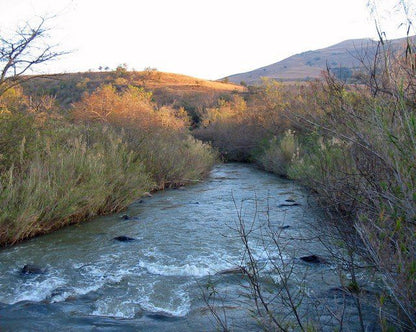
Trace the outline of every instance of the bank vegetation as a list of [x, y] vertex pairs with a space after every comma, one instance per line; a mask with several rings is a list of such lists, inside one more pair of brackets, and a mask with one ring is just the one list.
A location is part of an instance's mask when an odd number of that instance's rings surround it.
[[[248, 96], [218, 101], [216, 107], [208, 108], [201, 121], [202, 125], [195, 133], [196, 137], [210, 142], [220, 150], [225, 159], [254, 162], [266, 170], [281, 176], [297, 180], [310, 189], [312, 195], [328, 213], [328, 223], [341, 234], [342, 245], [351, 256], [357, 255], [367, 262], [366, 267], [378, 274], [384, 286], [378, 297], [380, 327], [385, 330], [392, 326], [400, 330], [414, 330], [416, 326], [416, 98], [415, 63], [414, 46], [410, 38], [401, 53], [390, 52], [387, 41], [380, 40], [377, 57], [370, 62], [363, 58], [363, 71], [356, 74], [357, 85], [347, 84], [333, 76], [329, 71], [323, 74], [323, 79], [310, 83], [284, 84], [271, 80], [264, 80], [262, 85], [250, 88]], [[356, 297], [360, 288], [354, 277], [354, 267], [350, 271]]]

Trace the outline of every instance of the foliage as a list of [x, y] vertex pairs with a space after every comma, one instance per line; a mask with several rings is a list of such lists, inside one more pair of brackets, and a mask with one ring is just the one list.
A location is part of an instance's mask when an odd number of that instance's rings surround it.
[[137, 155], [129, 149], [122, 136], [106, 127], [90, 127], [62, 124], [62, 127], [54, 127], [53, 132], [38, 132], [30, 147], [26, 146], [25, 136], [19, 144], [20, 157], [8, 170], [1, 173], [0, 200], [0, 244], [12, 244], [23, 239], [54, 230], [70, 223], [79, 222], [96, 215], [119, 211], [134, 199], [152, 187], [151, 180], [142, 163], [137, 159]]
[[258, 161], [262, 168], [266, 170], [274, 173], [280, 176], [287, 176], [289, 164], [290, 165], [295, 162], [295, 160], [299, 159], [299, 154], [300, 148], [294, 130], [288, 129], [283, 135], [283, 137], [279, 139], [275, 137], [268, 141], [267, 146], [258, 157]]
[[332, 211], [349, 216], [345, 221], [355, 228], [361, 238], [364, 248], [360, 253], [373, 263], [383, 275], [385, 283], [390, 292], [392, 301], [396, 302], [401, 314], [395, 324], [407, 328], [416, 326], [416, 279], [414, 269], [416, 253], [416, 248], [414, 239], [416, 214], [415, 194], [416, 182], [415, 170], [416, 150], [415, 139], [416, 135], [414, 94], [414, 72], [410, 64], [402, 59], [389, 58], [389, 65], [368, 89], [348, 87], [330, 75], [326, 76], [326, 81], [322, 86], [324, 93], [319, 101], [319, 106], [325, 113], [319, 117], [299, 117], [306, 122], [314, 124], [323, 137], [315, 143], [315, 147], [292, 167], [289, 172], [291, 176], [300, 179], [316, 191], [323, 202], [330, 205]]
[[217, 157], [209, 146], [192, 138], [187, 131], [189, 120], [183, 109], [176, 110], [166, 107], [158, 107], [151, 101], [152, 94], [141, 89], [133, 87], [129, 87], [123, 91], [117, 92], [113, 86], [106, 85], [89, 95], [85, 95], [82, 100], [74, 105], [73, 115], [77, 121], [107, 123], [117, 130], [122, 130], [125, 134], [130, 148], [138, 153], [148, 172], [152, 174], [159, 189], [168, 186], [178, 186], [190, 182], [196, 181], [205, 176]]
[[90, 95], [86, 94], [79, 103], [74, 103], [71, 122], [55, 105], [54, 99], [48, 96], [27, 98], [19, 88], [10, 89], [0, 97], [0, 127], [2, 134], [0, 138], [0, 245], [10, 245], [27, 238], [52, 231], [68, 224], [84, 221], [96, 215], [116, 212], [122, 209], [145, 192], [170, 186], [177, 186], [198, 181], [208, 173], [216, 158], [216, 154], [209, 146], [191, 137], [187, 130], [189, 122], [183, 109], [158, 108], [151, 100], [152, 94], [141, 89], [130, 87], [118, 92], [115, 87], [106, 85]]

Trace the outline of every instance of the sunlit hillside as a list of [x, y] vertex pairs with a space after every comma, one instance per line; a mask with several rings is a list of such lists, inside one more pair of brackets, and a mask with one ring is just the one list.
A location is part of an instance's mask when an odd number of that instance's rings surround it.
[[165, 104], [168, 103], [180, 103], [184, 99], [194, 98], [208, 95], [217, 98], [223, 94], [236, 93], [244, 92], [245, 88], [243, 86], [227, 83], [205, 80], [178, 74], [160, 72], [155, 70], [135, 71], [128, 71], [120, 66], [117, 70], [113, 71], [93, 72], [73, 73], [53, 75], [48, 75], [30, 80], [24, 84], [24, 89], [27, 94], [47, 94], [55, 96], [62, 105], [67, 106], [74, 102], [79, 100], [84, 92], [91, 92], [103, 84], [112, 84], [119, 87], [131, 85], [143, 88], [147, 90], [152, 91], [156, 102]]

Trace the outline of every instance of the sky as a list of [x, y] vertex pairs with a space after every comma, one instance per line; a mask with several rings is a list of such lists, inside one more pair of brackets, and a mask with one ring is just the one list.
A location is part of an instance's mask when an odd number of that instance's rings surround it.
[[[96, 71], [101, 66], [113, 69], [124, 63], [129, 69], [142, 70], [147, 67], [157, 68], [157, 70], [183, 74], [205, 79], [216, 79], [251, 70], [274, 63], [297, 53], [326, 47], [348, 39], [377, 37], [373, 13], [367, 5], [369, 0], [176, 0], [0, 0], [0, 35], [11, 36], [18, 26], [28, 22], [36, 24], [40, 17], [53, 17], [46, 22], [50, 29], [48, 43], [56, 46], [58, 50], [71, 52], [38, 70], [46, 73], [73, 72], [92, 70]], [[399, 9], [395, 5], [401, 0], [370, 0], [376, 3], [378, 23], [389, 39], [405, 36], [405, 31], [397, 27], [405, 20]], [[415, 14], [413, 0], [409, 0], [409, 11]]]

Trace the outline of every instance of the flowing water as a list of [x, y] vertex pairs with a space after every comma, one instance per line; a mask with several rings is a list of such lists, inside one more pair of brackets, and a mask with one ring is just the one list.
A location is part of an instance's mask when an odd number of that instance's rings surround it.
[[[274, 285], [282, 277], [274, 272], [273, 265], [291, 263], [297, 273], [293, 278], [303, 285], [304, 293], [315, 300], [330, 299], [334, 312], [340, 300], [335, 288], [340, 282], [335, 278], [323, 278], [323, 274], [332, 276], [335, 265], [330, 262], [323, 264], [305, 263], [297, 258], [305, 255], [318, 254], [328, 258], [326, 251], [311, 231], [319, 222], [320, 214], [308, 205], [306, 193], [291, 181], [284, 180], [245, 164], [227, 164], [216, 166], [205, 182], [177, 190], [168, 190], [133, 203], [125, 213], [130, 217], [126, 221], [119, 214], [97, 218], [93, 221], [63, 229], [52, 234], [34, 239], [0, 252], [0, 330], [38, 330], [169, 331], [211, 331], [217, 328], [213, 315], [202, 294], [216, 296], [208, 300], [221, 318], [236, 330], [259, 330], [248, 309], [254, 306], [245, 295], [245, 282], [241, 273], [222, 273], [226, 270], [247, 264], [247, 258], [238, 232], [240, 215], [248, 230], [253, 228], [248, 239], [256, 261], [265, 263], [260, 266], [267, 277], [262, 282]], [[280, 256], [262, 226], [268, 225], [283, 238]], [[44, 269], [42, 274], [25, 275], [20, 272], [25, 264], [34, 264]], [[134, 241], [122, 242], [113, 239], [122, 235], [134, 238]], [[356, 320], [354, 308], [345, 311]]]

